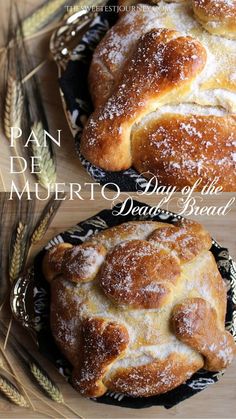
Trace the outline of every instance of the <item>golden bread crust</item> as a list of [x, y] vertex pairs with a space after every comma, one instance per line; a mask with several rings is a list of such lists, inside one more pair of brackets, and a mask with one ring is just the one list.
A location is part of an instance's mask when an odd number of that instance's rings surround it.
[[223, 0], [193, 0], [193, 9], [196, 17], [205, 29], [211, 33], [223, 36], [230, 38], [236, 39], [236, 0], [229, 1]]
[[81, 359], [77, 369], [75, 367], [73, 374], [73, 383], [76, 389], [87, 396], [98, 396], [103, 395], [106, 390], [106, 386], [103, 384], [102, 380], [105, 374], [106, 370], [110, 365], [114, 361], [124, 352], [128, 345], [129, 341], [128, 333], [125, 327], [114, 322], [108, 322], [98, 318], [93, 319], [87, 319], [83, 321], [82, 328], [82, 350]]
[[122, 243], [114, 248], [107, 256], [99, 277], [99, 281], [104, 292], [113, 302], [135, 308], [160, 308], [168, 302], [172, 297], [173, 288], [171, 284], [176, 284], [180, 276], [180, 265], [178, 259], [170, 254], [167, 250], [156, 249], [155, 245], [147, 241], [141, 240], [130, 240]]
[[155, 361], [149, 364], [140, 366], [123, 369], [119, 369], [105, 384], [113, 391], [116, 391], [120, 393], [124, 393], [134, 397], [147, 397], [164, 393], [175, 388], [184, 382], [194, 374], [198, 370], [203, 367], [203, 361], [202, 359], [189, 362], [187, 357], [175, 353], [170, 355], [164, 360]]
[[[236, 1], [234, 0], [229, 1], [225, 0], [189, 0], [192, 4], [195, 17], [199, 22], [208, 32], [229, 38], [236, 39]], [[136, 6], [137, 8], [141, 6], [139, 3], [154, 4], [160, 3], [160, 0], [146, 0], [142, 2], [135, 0], [119, 0], [120, 10], [120, 14], [124, 13], [129, 12]], [[174, 0], [171, 2], [184, 2], [188, 3], [188, 0]], [[172, 0], [165, 0], [168, 4]]]
[[[191, 84], [204, 67], [206, 60], [206, 52], [199, 42], [189, 37], [183, 37], [175, 31], [160, 29], [151, 31], [141, 37], [138, 47], [125, 68], [123, 75], [118, 86], [104, 106], [98, 107], [92, 115], [84, 129], [81, 141], [81, 153], [94, 164], [106, 170], [118, 171], [128, 169], [132, 164], [132, 159], [130, 139], [132, 126], [139, 121], [145, 114], [153, 111], [162, 104], [176, 99], [177, 94], [188, 95]], [[149, 81], [143, 83], [144, 79]]]
[[211, 371], [216, 371], [224, 369], [231, 363], [236, 352], [235, 342], [232, 335], [227, 331], [218, 326], [217, 314], [214, 308], [212, 308], [208, 302], [200, 298], [194, 298], [192, 299], [188, 299], [175, 307], [172, 316], [172, 323], [176, 336], [182, 341], [198, 351], [204, 356], [205, 360], [204, 368]]
[[[45, 275], [51, 285], [51, 329], [56, 342], [60, 349], [73, 366], [73, 385], [84, 396], [99, 397], [109, 389], [137, 397], [158, 394], [171, 390], [183, 382], [204, 365], [206, 369], [224, 368], [231, 362], [235, 349], [233, 338], [225, 329], [226, 297], [226, 288], [218, 270], [214, 257], [209, 251], [211, 244], [210, 236], [200, 224], [188, 221], [172, 224], [140, 221], [126, 223], [110, 228], [92, 236], [79, 246], [61, 244], [48, 251], [43, 262]], [[186, 329], [185, 325], [190, 325], [191, 333]]]
[[140, 173], [150, 171], [150, 178], [154, 174], [158, 177], [159, 181], [167, 185], [175, 185], [180, 189], [187, 185], [193, 185], [200, 177], [203, 181], [198, 185], [198, 190], [208, 183], [210, 179], [216, 179], [216, 186], [222, 187], [224, 191], [232, 191], [236, 189], [236, 174], [234, 157], [235, 153], [236, 123], [236, 116], [201, 116], [166, 114], [159, 118], [154, 117], [148, 121], [145, 125], [143, 124], [133, 133], [132, 140], [132, 153], [134, 161], [134, 166]]
[[[109, 171], [126, 170], [132, 166], [138, 171], [148, 177], [148, 172], [156, 176], [164, 184], [175, 185], [179, 191], [186, 185], [193, 185], [198, 178], [202, 179], [199, 189], [217, 177], [218, 183], [226, 192], [236, 191], [236, 126], [235, 122], [236, 102], [236, 52], [235, 41], [230, 40], [235, 22], [235, 4], [220, 0], [217, 14], [218, 2], [211, 0], [199, 0], [174, 3], [160, 2], [155, 6], [142, 8], [140, 3], [137, 10], [127, 11], [107, 33], [95, 51], [90, 69], [89, 80], [95, 111], [89, 119], [82, 136], [81, 151], [85, 158], [95, 165]], [[202, 28], [202, 24], [208, 28], [211, 22], [204, 24], [199, 17], [201, 13], [207, 13], [207, 19], [216, 19], [220, 37], [207, 32]], [[98, 74], [103, 82], [98, 84]], [[231, 29], [224, 28], [230, 24]], [[185, 32], [190, 36], [182, 36]]]
[[61, 273], [67, 278], [73, 282], [88, 282], [93, 280], [96, 276], [103, 261], [106, 254], [106, 249], [101, 245], [97, 245], [89, 242], [79, 246], [74, 246], [70, 249], [67, 250], [64, 256], [61, 268]]
[[210, 249], [212, 240], [209, 234], [206, 230], [202, 229], [202, 227], [199, 223], [189, 220], [185, 220], [180, 222], [174, 226], [166, 227], [157, 229], [150, 235], [149, 240], [163, 245], [167, 244], [168, 248], [175, 252], [181, 262], [186, 262], [191, 260], [201, 252]]
[[57, 246], [52, 248], [49, 250], [44, 258], [42, 267], [44, 275], [47, 279], [50, 282], [53, 278], [54, 280], [55, 272], [61, 272], [65, 254], [68, 250], [73, 248], [72, 244], [66, 243], [62, 243]]

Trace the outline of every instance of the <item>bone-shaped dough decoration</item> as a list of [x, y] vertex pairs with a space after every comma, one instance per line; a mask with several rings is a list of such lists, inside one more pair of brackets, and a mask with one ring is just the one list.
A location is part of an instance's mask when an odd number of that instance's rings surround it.
[[175, 185], [179, 190], [188, 185], [194, 185], [197, 179], [201, 178], [198, 190], [215, 179], [217, 186], [228, 192], [236, 190], [236, 53], [235, 29], [236, 2], [210, 0], [192, 1], [174, 2], [159, 1], [155, 6], [150, 6], [138, 4], [137, 10], [128, 10], [107, 33], [95, 50], [89, 74], [89, 84], [95, 110], [87, 122], [81, 140], [81, 153], [93, 164], [109, 171], [117, 171], [124, 170], [132, 166], [146, 177], [156, 176], [161, 183], [167, 185]]
[[199, 223], [188, 221], [172, 224], [142, 221], [125, 223], [94, 235], [78, 246], [62, 243], [48, 250], [43, 260], [43, 271], [51, 286], [51, 326], [53, 335], [60, 349], [73, 366], [73, 384], [78, 391], [85, 396], [98, 397], [105, 393], [107, 389], [135, 396], [149, 396], [163, 393], [174, 388], [191, 377], [193, 373], [203, 367], [210, 370], [224, 368], [230, 363], [235, 352], [235, 345], [232, 335], [225, 330], [226, 296], [226, 288], [210, 249], [211, 241], [209, 234]]

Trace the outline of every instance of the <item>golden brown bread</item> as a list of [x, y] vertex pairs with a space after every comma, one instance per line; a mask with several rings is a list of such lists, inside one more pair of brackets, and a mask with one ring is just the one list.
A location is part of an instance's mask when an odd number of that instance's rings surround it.
[[72, 246], [64, 243], [50, 249], [45, 256], [43, 264], [44, 273], [51, 285], [51, 324], [53, 335], [58, 346], [73, 366], [73, 384], [78, 391], [87, 396], [98, 397], [105, 393], [107, 389], [127, 394], [135, 397], [159, 394], [169, 391], [188, 379], [196, 371], [203, 367], [210, 370], [224, 368], [230, 363], [235, 352], [235, 344], [231, 335], [225, 331], [226, 295], [226, 288], [217, 268], [213, 255], [209, 251], [211, 244], [210, 236], [199, 223], [187, 221], [173, 225], [164, 223], [139, 221], [127, 223], [111, 228], [92, 236], [79, 246]]
[[193, 375], [197, 370], [203, 366], [203, 362], [191, 359], [191, 361], [185, 356], [177, 353], [166, 356], [168, 357], [164, 360], [153, 361], [152, 363], [137, 367], [121, 368], [118, 372], [111, 376], [106, 383], [109, 389], [122, 393], [129, 394], [135, 397], [147, 397], [166, 392], [176, 387], [181, 384]]
[[98, 396], [103, 395], [106, 390], [106, 386], [104, 385], [102, 380], [109, 365], [117, 359], [127, 348], [129, 341], [128, 333], [125, 327], [120, 324], [112, 322], [108, 322], [102, 319], [96, 318], [85, 319], [82, 325], [82, 340], [81, 344], [83, 348], [81, 359], [76, 370], [76, 366], [73, 373], [73, 385], [83, 394], [87, 396]]
[[230, 333], [223, 329], [221, 323], [218, 327], [217, 313], [206, 300], [199, 298], [194, 298], [192, 299], [188, 299], [174, 308], [172, 315], [172, 322], [176, 336], [183, 342], [195, 349], [203, 355], [205, 359], [204, 367], [208, 370], [217, 371], [225, 368], [233, 359], [235, 352], [235, 342], [232, 335]]
[[[168, 249], [174, 251], [181, 262], [186, 262], [191, 260], [201, 252], [205, 250], [209, 250], [211, 246], [211, 238], [208, 232], [202, 228], [202, 226], [196, 222], [187, 220], [180, 222], [168, 227], [164, 226], [157, 229], [149, 236], [149, 242], [159, 243], [163, 246], [167, 245]], [[176, 233], [178, 238], [176, 241]]]
[[[135, 308], [161, 308], [171, 301], [173, 290], [172, 284], [176, 285], [180, 277], [180, 266], [176, 257], [171, 255], [169, 251], [161, 249], [157, 251], [156, 245], [144, 240], [131, 240], [118, 245], [108, 254], [100, 272], [99, 278], [99, 282], [105, 294], [115, 303]], [[129, 274], [127, 279], [127, 270]]]
[[46, 273], [47, 279], [50, 282], [53, 278], [54, 280], [55, 272], [61, 272], [62, 268], [62, 265], [64, 262], [65, 251], [73, 248], [72, 244], [66, 243], [62, 243], [56, 247], [53, 247], [50, 252], [49, 251], [43, 261], [43, 269]]
[[162, 184], [177, 185], [180, 189], [187, 185], [193, 185], [200, 177], [202, 180], [201, 187], [217, 177], [217, 185], [222, 187], [224, 191], [235, 190], [236, 186], [236, 171], [234, 159], [236, 160], [235, 148], [236, 130], [236, 116], [211, 116], [205, 115], [196, 117], [177, 114], [166, 113], [166, 114], [151, 120], [142, 123], [135, 133], [135, 138], [132, 142], [132, 153], [134, 161], [133, 166], [141, 173], [151, 171], [145, 176], [152, 177], [154, 173]]
[[106, 253], [106, 249], [101, 245], [95, 245], [86, 242], [83, 246], [74, 246], [66, 251], [63, 262], [60, 272], [73, 282], [87, 282], [93, 280], [96, 276], [99, 269], [101, 263], [104, 259]]
[[[189, 3], [192, 4], [195, 17], [204, 28], [209, 32], [213, 34], [224, 36], [227, 38], [236, 38], [236, 1], [234, 0], [226, 1], [228, 0], [190, 0]], [[146, 0], [142, 2], [135, 0], [119, 0], [120, 12], [122, 14], [131, 10], [140, 3], [146, 3], [151, 5], [158, 4], [161, 0]], [[188, 2], [188, 0], [164, 0], [167, 2]]]
[[[229, 16], [220, 20], [220, 25], [216, 25], [222, 36], [216, 36], [204, 30], [198, 18], [199, 11], [213, 10], [214, 0], [198, 0], [173, 3], [160, 2], [155, 6], [143, 7], [139, 4], [138, 10], [131, 10], [124, 14], [105, 36], [95, 51], [90, 69], [89, 82], [95, 109], [84, 130], [81, 142], [81, 153], [92, 163], [106, 170], [115, 171], [123, 170], [133, 166], [138, 172], [157, 176], [161, 183], [168, 185], [175, 185], [179, 191], [184, 185], [193, 185], [197, 179], [203, 178], [198, 190], [217, 177], [217, 186], [222, 186], [224, 191], [236, 191], [236, 122], [235, 118], [236, 106], [236, 44], [229, 29], [222, 29], [231, 18], [223, 6], [229, 2], [220, 1], [220, 13]], [[235, 1], [232, 1], [231, 13], [235, 13]]]
[[210, 32], [214, 34], [221, 35], [230, 38], [236, 39], [236, 1], [234, 0], [226, 1], [228, 0], [192, 0], [193, 8], [195, 16], [205, 29]]
[[81, 152], [88, 160], [107, 170], [124, 170], [132, 166], [132, 145], [130, 141], [132, 126], [137, 123], [148, 113], [155, 111], [157, 107], [169, 103], [173, 103], [177, 98], [188, 94], [192, 83], [204, 67], [206, 60], [206, 52], [199, 42], [189, 37], [184, 37], [175, 31], [160, 29], [150, 31], [141, 38], [137, 49], [128, 63], [119, 84], [104, 106], [98, 107], [90, 118], [88, 123], [84, 130], [81, 146]]

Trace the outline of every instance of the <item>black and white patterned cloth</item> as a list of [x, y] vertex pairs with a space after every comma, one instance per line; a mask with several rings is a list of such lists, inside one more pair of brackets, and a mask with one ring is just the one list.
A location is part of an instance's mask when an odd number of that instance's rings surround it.
[[[89, 92], [87, 79], [89, 68], [94, 50], [107, 31], [117, 20], [117, 14], [114, 12], [103, 11], [94, 19], [89, 28], [82, 38], [80, 42], [73, 51], [69, 62], [59, 81], [60, 87], [63, 93], [64, 98], [67, 110], [68, 119], [72, 130], [74, 134], [76, 148], [80, 160], [82, 164], [94, 180], [102, 185], [114, 183], [118, 185], [121, 191], [130, 191], [143, 190], [146, 188], [147, 182], [143, 176], [131, 168], [127, 170], [118, 172], [108, 172], [96, 167], [87, 161], [80, 153], [80, 141], [85, 119], [89, 117], [93, 109]], [[108, 1], [108, 5], [116, 5], [116, 1]], [[113, 190], [112, 184], [108, 187]], [[149, 190], [154, 189], [150, 185]]]
[[[40, 351], [55, 364], [60, 373], [67, 377], [70, 382], [71, 371], [71, 367], [65, 358], [59, 351], [55, 344], [51, 333], [49, 319], [50, 293], [49, 285], [44, 278], [41, 268], [42, 259], [47, 249], [57, 244], [64, 242], [68, 242], [72, 244], [80, 244], [93, 234], [102, 230], [125, 222], [139, 220], [151, 220], [172, 223], [174, 223], [183, 218], [181, 216], [164, 210], [159, 210], [158, 215], [150, 216], [114, 215], [112, 211], [120, 209], [120, 203], [111, 210], [104, 210], [92, 217], [78, 224], [69, 230], [58, 235], [51, 240], [43, 251], [36, 257], [34, 265], [34, 305], [35, 315], [33, 327], [38, 341]], [[177, 388], [162, 395], [145, 398], [134, 398], [111, 392], [95, 400], [100, 403], [118, 405], [123, 407], [136, 408], [142, 408], [156, 405], [160, 405], [168, 408], [172, 407], [218, 381], [223, 372], [210, 372], [205, 370], [201, 370], [196, 373], [188, 380]], [[216, 259], [218, 268], [227, 286], [227, 304], [226, 327], [236, 339], [236, 330], [234, 322], [236, 318], [236, 268], [226, 248], [222, 248], [213, 239], [211, 251]], [[147, 204], [134, 201], [134, 205], [150, 208]]]

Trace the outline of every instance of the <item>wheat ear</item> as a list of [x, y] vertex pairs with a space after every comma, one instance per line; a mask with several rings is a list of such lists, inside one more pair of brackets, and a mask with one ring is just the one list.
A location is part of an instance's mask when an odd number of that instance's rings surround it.
[[65, 402], [62, 394], [60, 390], [57, 386], [51, 379], [39, 364], [34, 362], [35, 361], [31, 361], [30, 364], [30, 370], [39, 384], [53, 401], [62, 404], [75, 415], [79, 418], [83, 419], [83, 416], [82, 416], [75, 411], [71, 406], [66, 403]]
[[31, 243], [34, 244], [38, 243], [43, 237], [44, 236], [46, 232], [50, 221], [54, 211], [53, 208], [54, 207], [50, 207], [48, 212], [46, 213], [44, 218], [41, 220], [39, 224], [34, 231], [31, 238]]
[[28, 404], [26, 400], [20, 393], [12, 383], [5, 377], [1, 375], [0, 376], [0, 390], [10, 401], [19, 406], [24, 407], [28, 407]]
[[[30, 392], [32, 394], [39, 400], [47, 406], [65, 419], [68, 419], [63, 413], [58, 410], [53, 406], [41, 397], [34, 391], [33, 392], [32, 387], [33, 386], [29, 387], [25, 384], [24, 383], [24, 388]], [[3, 366], [2, 369], [13, 378], [20, 384], [21, 383], [18, 377], [10, 372]], [[58, 416], [54, 416], [54, 418], [56, 417]]]
[[13, 372], [14, 377], [16, 380], [19, 387], [19, 388], [25, 396], [28, 401], [30, 406], [31, 406], [34, 411], [36, 410], [29, 396], [21, 382], [15, 369], [7, 354], [0, 345], [0, 350], [1, 354], [6, 362], [7, 365], [11, 372], [11, 373], [5, 368], [4, 367], [3, 359], [1, 357], [0, 362], [0, 368], [7, 372], [8, 374], [12, 375]]
[[31, 244], [33, 245], [38, 243], [43, 237], [46, 233], [50, 224], [52, 221], [57, 212], [57, 211], [60, 206], [62, 201], [60, 200], [55, 200], [55, 194], [52, 194], [51, 197], [48, 202], [41, 214], [32, 234], [31, 239]]
[[45, 2], [45, 3], [22, 22], [22, 30], [25, 38], [26, 37], [30, 36], [48, 24], [55, 16], [62, 6], [64, 6], [65, 2], [64, 0], [50, 0]]
[[[21, 127], [21, 121], [23, 110], [23, 96], [22, 87], [21, 83], [17, 81], [9, 74], [7, 84], [7, 89], [5, 101], [4, 118], [3, 122], [4, 130], [7, 139], [10, 140], [11, 138], [11, 126]], [[13, 145], [13, 152], [18, 159], [18, 163], [21, 169], [23, 178], [25, 185], [26, 179], [23, 166], [22, 161], [19, 157], [18, 149], [15, 143]]]
[[50, 398], [58, 403], [64, 403], [64, 399], [62, 394], [60, 390], [57, 386], [40, 366], [33, 362], [31, 362], [30, 365], [30, 370], [41, 387], [43, 388]]
[[16, 232], [16, 236], [13, 244], [12, 245], [12, 252], [10, 261], [9, 272], [9, 276], [11, 281], [13, 281], [18, 278], [19, 275], [21, 271], [24, 259], [25, 250], [26, 246], [25, 235], [27, 230], [27, 226], [25, 225], [20, 221], [17, 228]]
[[32, 128], [37, 139], [39, 145], [36, 144], [36, 142], [32, 142], [32, 151], [34, 156], [41, 157], [37, 162], [39, 169], [40, 173], [36, 174], [39, 182], [42, 187], [47, 188], [50, 186], [52, 190], [56, 181], [56, 166], [52, 154], [51, 150], [48, 143], [44, 141], [44, 128], [42, 122], [35, 122]]
[[20, 127], [23, 108], [23, 97], [21, 84], [15, 80], [12, 76], [9, 75], [7, 83], [7, 90], [5, 102], [4, 123], [4, 131], [6, 136], [9, 141], [11, 137], [11, 127], [14, 126]]

